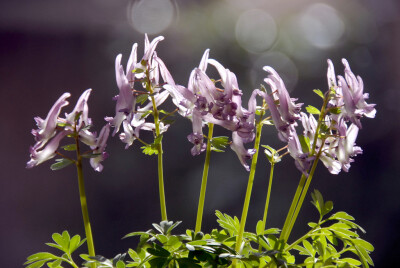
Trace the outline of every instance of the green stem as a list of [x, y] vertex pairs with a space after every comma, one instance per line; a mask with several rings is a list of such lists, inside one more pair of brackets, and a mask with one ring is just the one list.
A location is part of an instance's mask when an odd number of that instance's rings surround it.
[[[269, 181], [268, 189], [265, 206], [263, 218], [262, 223], [262, 230], [261, 234], [263, 235], [265, 230], [267, 216], [269, 207], [270, 197], [272, 187], [272, 183], [273, 177], [274, 167], [275, 163], [273, 162], [272, 161], [271, 165]], [[259, 251], [260, 253], [262, 248], [259, 244]]]
[[[305, 185], [306, 181], [306, 175], [302, 174], [301, 178], [294, 197], [283, 227], [280, 236], [280, 240], [286, 242], [288, 238], [297, 216], [294, 215], [300, 210], [302, 203], [298, 202], [301, 197], [306, 195], [311, 179], [307, 181], [307, 185]], [[314, 156], [318, 138], [322, 123], [324, 119], [327, 105], [329, 101], [329, 91], [324, 100], [319, 117], [315, 133], [312, 147], [310, 156]], [[318, 157], [314, 160], [313, 166], [317, 164], [320, 153], [320, 151]], [[300, 203], [300, 207], [298, 206]]]
[[314, 227], [308, 232], [297, 240], [284, 249], [284, 251], [288, 251], [295, 247], [298, 244], [309, 237], [315, 236], [320, 234], [311, 234], [314, 232], [318, 229], [319, 231], [325, 229], [319, 227], [327, 221], [328, 220], [323, 220], [325, 221], [321, 221]]
[[[167, 214], [165, 198], [164, 184], [163, 171], [163, 159], [162, 142], [161, 139], [157, 145], [158, 157], [158, 173], [159, 195], [160, 201], [161, 215], [162, 221], [166, 221], [167, 219]], [[150, 93], [152, 103], [153, 107], [153, 112], [155, 127], [155, 138], [158, 138], [160, 135], [160, 121], [159, 114], [153, 93], [154, 93], [153, 89], [150, 83], [151, 79], [150, 78], [149, 71], [150, 70], [146, 69], [146, 75], [148, 79], [147, 83], [146, 84], [146, 88]]]
[[[89, 256], [95, 257], [95, 252], [92, 233], [91, 228], [89, 217], [87, 202], [87, 197], [86, 199], [84, 180], [82, 166], [82, 157], [80, 153], [79, 144], [79, 140], [77, 136], [76, 140], [77, 154], [77, 159], [76, 164], [78, 180], [80, 199], [81, 206], [84, 224], [84, 227], [86, 235], [87, 242], [89, 254]], [[96, 267], [94, 263], [91, 267]]]
[[284, 240], [284, 242], [288, 241], [283, 239], [286, 237], [287, 229], [288, 229], [293, 216], [293, 212], [294, 212], [298, 203], [299, 198], [306, 181], [306, 177], [303, 173], [302, 175], [299, 184], [297, 188], [293, 199], [283, 227], [280, 236], [279, 240]]
[[[255, 141], [254, 148], [256, 151], [253, 156], [251, 166], [246, 193], [240, 224], [239, 232], [237, 237], [235, 250], [239, 253], [241, 247], [248, 212], [251, 194], [253, 185], [257, 162], [260, 142], [260, 139], [262, 130], [262, 126], [263, 126], [261, 118], [263, 117], [263, 113], [262, 112], [260, 116], [260, 120], [257, 124], [256, 136]], [[237, 264], [234, 261], [233, 265]]]
[[202, 219], [204, 207], [205, 197], [207, 182], [209, 166], [210, 161], [211, 149], [211, 140], [212, 140], [214, 124], [210, 123], [208, 123], [208, 137], [207, 144], [205, 161], [204, 166], [202, 180], [200, 192], [197, 215], [196, 221], [195, 232], [196, 233], [201, 231]]
[[[309, 186], [313, 177], [319, 158], [322, 152], [322, 145], [321, 147], [314, 161], [310, 172], [303, 190], [299, 200], [298, 205], [297, 205], [291, 221], [286, 234], [284, 242], [285, 241], [287, 241], [298, 215], [304, 201], [306, 195], [308, 191]], [[322, 140], [322, 144], [324, 143], [324, 140]]]

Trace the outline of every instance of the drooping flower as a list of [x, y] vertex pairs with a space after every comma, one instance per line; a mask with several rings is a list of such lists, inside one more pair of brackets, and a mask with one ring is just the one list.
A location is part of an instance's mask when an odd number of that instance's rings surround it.
[[100, 162], [104, 161], [108, 156], [108, 152], [105, 152], [106, 143], [108, 139], [110, 131], [110, 124], [107, 123], [101, 130], [99, 136], [97, 137], [95, 146], [92, 146], [91, 149], [93, 150], [93, 154], [97, 154], [99, 155], [90, 159], [90, 163], [92, 167], [95, 171], [101, 172], [103, 170], [103, 166]]
[[[174, 84], [173, 78], [166, 67], [163, 61], [158, 57], [155, 50], [158, 43], [164, 39], [161, 35], [150, 42], [146, 34], [145, 41], [144, 54], [141, 60], [137, 61], [137, 44], [133, 45], [132, 51], [128, 61], [125, 74], [121, 65], [121, 54], [116, 57], [116, 71], [117, 83], [120, 93], [115, 99], [117, 100], [115, 117], [105, 117], [106, 121], [110, 123], [114, 128], [113, 135], [115, 135], [119, 130], [122, 123], [123, 131], [119, 136], [121, 140], [126, 144], [125, 148], [128, 148], [139, 136], [141, 130], [151, 131], [155, 131], [155, 123], [146, 121], [146, 119], [151, 113], [154, 107], [150, 95], [154, 98], [155, 104], [157, 107], [163, 103], [169, 95], [167, 91], [161, 91], [162, 87], [160, 83], [160, 75], [166, 83]], [[141, 107], [136, 103], [140, 93], [148, 97], [146, 106]], [[160, 133], [165, 132], [169, 126], [160, 121]], [[135, 90], [135, 82], [140, 85], [144, 89], [140, 90]], [[152, 92], [150, 92], [148, 86], [152, 87]], [[142, 99], [141, 102], [147, 101]]]
[[279, 106], [277, 107], [283, 120], [289, 124], [297, 124], [294, 122], [300, 118], [299, 113], [301, 109], [302, 103], [295, 103], [296, 99], [290, 97], [285, 85], [283, 81], [279, 75], [272, 67], [268, 66], [264, 66], [263, 69], [271, 74], [264, 80], [271, 87], [272, 91], [272, 95], [275, 101], [279, 101]]
[[[282, 79], [276, 71], [272, 67], [268, 66], [264, 66], [263, 69], [269, 73], [268, 77], [263, 80], [270, 86], [272, 92], [269, 94], [263, 91], [261, 94], [265, 100], [268, 106], [268, 108], [271, 114], [272, 120], [275, 126], [278, 131], [278, 136], [280, 140], [284, 142], [288, 142], [291, 135], [292, 135], [294, 127], [298, 125], [296, 121], [300, 118], [300, 110], [303, 103], [295, 103], [296, 99], [290, 97], [285, 85]], [[292, 143], [296, 140], [294, 139]]]
[[336, 92], [337, 97], [330, 102], [331, 106], [335, 106], [341, 108], [341, 113], [339, 117], [344, 117], [345, 121], [350, 121], [360, 129], [363, 128], [360, 121], [361, 117], [365, 116], [370, 118], [374, 118], [376, 113], [375, 104], [367, 104], [365, 100], [369, 98], [369, 94], [364, 92], [364, 86], [363, 81], [360, 76], [356, 77], [350, 68], [350, 66], [346, 59], [342, 59], [342, 62], [345, 67], [345, 76], [337, 76], [338, 83], [334, 77], [335, 74], [332, 62], [328, 59], [328, 84], [334, 87]]
[[51, 159], [55, 156], [61, 140], [71, 132], [68, 131], [60, 131], [43, 149], [39, 148], [35, 148], [35, 146], [30, 147], [30, 155], [31, 159], [27, 163], [26, 169], [27, 168], [31, 168]]
[[[333, 135], [327, 137], [324, 141], [319, 138], [315, 139], [316, 132], [318, 123], [311, 113], [308, 117], [305, 113], [301, 113], [301, 120], [304, 131], [303, 134], [309, 141], [310, 149], [314, 147], [314, 140], [315, 142], [315, 152], [319, 152], [321, 149], [320, 159], [331, 174], [338, 174], [341, 169], [341, 164], [336, 158], [337, 137]], [[327, 116], [325, 119], [325, 124], [328, 125], [331, 123], [330, 118]]]
[[65, 100], [70, 97], [70, 93], [64, 93], [55, 103], [50, 110], [45, 120], [39, 117], [35, 117], [34, 119], [36, 122], [38, 129], [32, 129], [32, 133], [35, 137], [36, 143], [34, 148], [39, 149], [43, 147], [48, 141], [50, 139], [56, 134], [56, 129], [59, 115], [61, 110], [64, 106], [68, 105], [68, 101]]
[[27, 164], [27, 168], [31, 168], [40, 164], [54, 157], [62, 139], [69, 135], [73, 134], [78, 136], [80, 141], [91, 147], [95, 154], [101, 154], [91, 160], [92, 167], [97, 171], [101, 171], [102, 167], [99, 163], [105, 159], [105, 143], [108, 137], [109, 127], [103, 127], [99, 137], [97, 137], [95, 132], [90, 132], [89, 129], [92, 121], [88, 115], [89, 108], [87, 102], [92, 89], [88, 89], [82, 93], [74, 108], [70, 113], [66, 113], [64, 118], [60, 117], [61, 108], [69, 104], [66, 100], [70, 95], [70, 93], [64, 93], [56, 102], [51, 109], [46, 119], [44, 120], [39, 117], [34, 118], [38, 126], [38, 130], [32, 130], [32, 134], [35, 136], [36, 144], [30, 148], [30, 160]]
[[[242, 144], [254, 141], [254, 123], [256, 104], [255, 96], [259, 93], [254, 91], [250, 99], [248, 111], [242, 107], [241, 92], [239, 88], [235, 74], [222, 66], [220, 63], [213, 59], [209, 59], [209, 50], [207, 49], [204, 53], [198, 67], [191, 72], [189, 79], [188, 86], [186, 87], [170, 83], [164, 86], [172, 96], [174, 104], [179, 108], [180, 114], [192, 120], [192, 128], [193, 132], [188, 136], [188, 140], [194, 145], [191, 151], [192, 155], [197, 155], [204, 151], [206, 147], [204, 140], [202, 128], [205, 123], [211, 123], [222, 127], [232, 131], [232, 141], [231, 148], [234, 150], [243, 166], [248, 170], [249, 168], [245, 161], [246, 159], [250, 159], [254, 153], [252, 150], [246, 150]], [[220, 78], [213, 80], [206, 73], [209, 63], [218, 71]], [[216, 87], [219, 81], [222, 88]]]
[[341, 120], [338, 125], [338, 131], [339, 135], [338, 146], [336, 151], [338, 160], [341, 164], [342, 168], [345, 172], [348, 172], [350, 167], [350, 163], [355, 161], [351, 158], [363, 152], [361, 147], [355, 146], [355, 142], [359, 131], [359, 128], [355, 124], [351, 124], [348, 128], [344, 121], [345, 120]]

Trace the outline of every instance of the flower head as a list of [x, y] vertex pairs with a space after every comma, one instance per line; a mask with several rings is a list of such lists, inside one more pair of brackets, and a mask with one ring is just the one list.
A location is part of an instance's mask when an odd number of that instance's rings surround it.
[[106, 154], [104, 151], [109, 131], [108, 123], [102, 130], [98, 138], [95, 132], [93, 133], [88, 130], [92, 121], [88, 115], [88, 106], [87, 102], [92, 90], [88, 89], [82, 93], [74, 108], [70, 113], [66, 113], [64, 118], [60, 117], [61, 108], [69, 104], [66, 100], [70, 95], [70, 93], [64, 93], [56, 102], [50, 110], [46, 119], [44, 120], [39, 117], [34, 118], [37, 123], [38, 129], [31, 131], [35, 137], [36, 143], [30, 149], [30, 156], [31, 158], [26, 167], [31, 168], [40, 164], [54, 157], [57, 153], [58, 148], [62, 139], [69, 135], [75, 137], [92, 148], [94, 154], [100, 155], [90, 160], [92, 167], [97, 171], [102, 171], [101, 161], [105, 159]]

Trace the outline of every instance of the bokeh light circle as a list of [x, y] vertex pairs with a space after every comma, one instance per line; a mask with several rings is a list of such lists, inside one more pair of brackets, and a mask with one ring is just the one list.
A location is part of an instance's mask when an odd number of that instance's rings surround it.
[[298, 21], [298, 25], [299, 29], [304, 37], [310, 44], [314, 46], [322, 49], [329, 48], [335, 45], [338, 41], [343, 35], [345, 31], [345, 25], [342, 19], [334, 8], [326, 4], [318, 3], [310, 6], [301, 14]]
[[262, 10], [258, 9], [252, 9], [254, 10], [249, 10], [242, 13], [236, 23], [235, 33], [237, 41], [241, 47], [250, 52], [256, 53], [260, 53], [265, 51], [269, 49], [273, 44], [277, 36], [277, 27], [274, 19], [266, 12]]
[[171, 0], [133, 0], [128, 7], [127, 12], [128, 20], [131, 26], [136, 30], [141, 33], [153, 34], [157, 34], [163, 31], [169, 27], [173, 20], [174, 16], [176, 12], [176, 7]]

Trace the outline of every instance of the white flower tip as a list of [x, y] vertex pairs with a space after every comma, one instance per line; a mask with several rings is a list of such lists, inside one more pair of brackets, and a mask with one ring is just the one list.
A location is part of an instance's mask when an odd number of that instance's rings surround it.
[[350, 71], [350, 66], [348, 62], [345, 58], [342, 58], [342, 62], [345, 67], [345, 69], [349, 69]]

